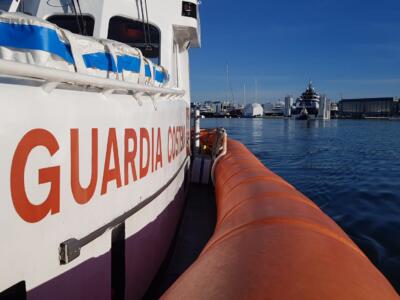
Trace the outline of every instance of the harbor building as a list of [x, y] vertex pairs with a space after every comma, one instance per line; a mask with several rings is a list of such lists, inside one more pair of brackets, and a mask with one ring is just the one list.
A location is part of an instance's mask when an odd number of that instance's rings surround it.
[[399, 110], [398, 99], [393, 97], [383, 97], [381, 98], [369, 98], [347, 99], [342, 99], [339, 103], [339, 113], [341, 117], [346, 118], [370, 118], [389, 117], [394, 116], [399, 114]]

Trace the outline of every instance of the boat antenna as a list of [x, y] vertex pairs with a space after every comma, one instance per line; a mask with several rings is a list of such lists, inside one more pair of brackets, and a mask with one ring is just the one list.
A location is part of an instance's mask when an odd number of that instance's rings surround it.
[[144, 0], [145, 2], [146, 19], [147, 28], [148, 40], [149, 44], [146, 46], [147, 50], [151, 51], [152, 49], [151, 33], [149, 21], [148, 12], [147, 0]]
[[80, 4], [79, 0], [76, 0], [80, 16], [82, 21], [83, 31], [83, 35], [87, 35], [87, 32], [86, 21], [82, 13]]
[[[141, 14], [142, 18], [143, 30], [145, 42], [145, 49], [146, 51], [150, 51], [152, 50], [151, 41], [150, 26], [148, 21], [148, 17], [147, 0], [144, 0], [145, 2], [144, 6], [143, 4], [143, 0], [140, 0]], [[146, 11], [146, 15], [145, 17], [145, 13]], [[147, 15], [147, 19], [146, 17]]]
[[148, 42], [147, 41], [147, 37], [145, 21], [143, 6], [143, 1], [141, 0], [140, 1], [141, 16], [142, 20], [143, 30], [145, 42], [145, 46], [147, 46]]
[[70, 0], [70, 4], [72, 9], [73, 10], [75, 15], [78, 28], [80, 34], [82, 34], [82, 30], [80, 24], [79, 18], [75, 4], [75, 0]]

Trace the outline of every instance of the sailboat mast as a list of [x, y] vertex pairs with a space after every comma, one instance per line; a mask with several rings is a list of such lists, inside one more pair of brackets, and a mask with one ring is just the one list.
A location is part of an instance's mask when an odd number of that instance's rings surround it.
[[244, 104], [246, 107], [246, 101], [247, 103], [246, 98], [246, 85], [245, 83], [243, 89], [243, 94]]
[[258, 81], [259, 80], [255, 79], [255, 102], [258, 103]]
[[235, 95], [234, 95], [230, 80], [229, 75], [229, 65], [227, 62], [226, 67], [226, 102], [231, 102], [228, 100], [231, 100], [233, 105], [235, 104]]
[[226, 102], [230, 101], [229, 100], [229, 65], [230, 64], [226, 63]]

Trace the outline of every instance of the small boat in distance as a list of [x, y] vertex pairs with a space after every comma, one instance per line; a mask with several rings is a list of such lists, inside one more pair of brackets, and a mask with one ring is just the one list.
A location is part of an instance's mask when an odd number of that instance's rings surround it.
[[298, 120], [308, 120], [309, 116], [307, 109], [304, 107], [301, 111], [299, 115], [295, 118]]

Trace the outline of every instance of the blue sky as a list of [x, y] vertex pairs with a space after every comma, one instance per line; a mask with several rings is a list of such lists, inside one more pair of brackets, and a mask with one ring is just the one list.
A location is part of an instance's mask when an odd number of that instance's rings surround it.
[[191, 49], [191, 73], [192, 97], [194, 101], [226, 99], [226, 64], [229, 64], [230, 81], [236, 102], [243, 102], [243, 85], [246, 85], [247, 101], [253, 101], [255, 92], [255, 79], [258, 83], [259, 102], [275, 101], [289, 94], [297, 96], [305, 89], [308, 80], [312, 79], [317, 90], [334, 99], [353, 97], [400, 96], [400, 0], [282, 0], [278, 1], [266, 0], [240, 1], [230, 0], [202, 0], [201, 9], [202, 35], [202, 49]]

